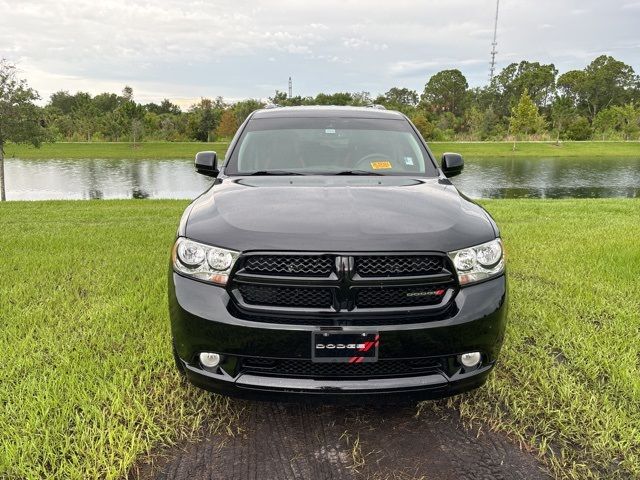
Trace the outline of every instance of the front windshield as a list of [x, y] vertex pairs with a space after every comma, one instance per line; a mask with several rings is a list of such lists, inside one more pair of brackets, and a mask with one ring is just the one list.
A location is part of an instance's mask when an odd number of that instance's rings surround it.
[[311, 118], [291, 118], [266, 118], [250, 120], [242, 134], [225, 168], [225, 173], [231, 175], [270, 174], [310, 174], [417, 175], [437, 176], [437, 172], [426, 151], [409, 124], [405, 119]]

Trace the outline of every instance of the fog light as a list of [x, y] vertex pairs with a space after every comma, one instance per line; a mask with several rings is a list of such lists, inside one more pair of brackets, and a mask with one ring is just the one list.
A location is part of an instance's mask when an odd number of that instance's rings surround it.
[[207, 368], [213, 368], [217, 367], [220, 362], [221, 358], [220, 354], [208, 352], [202, 352], [199, 356], [200, 363]]
[[469, 368], [477, 366], [480, 362], [481, 356], [480, 352], [468, 352], [470, 353], [465, 353], [461, 355], [460, 360], [463, 366]]

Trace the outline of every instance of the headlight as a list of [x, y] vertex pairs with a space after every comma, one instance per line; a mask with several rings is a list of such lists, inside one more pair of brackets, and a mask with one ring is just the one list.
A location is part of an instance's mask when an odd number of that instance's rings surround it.
[[185, 275], [220, 285], [226, 285], [231, 270], [235, 262], [239, 255], [239, 252], [203, 244], [180, 236], [177, 240], [174, 246], [172, 256], [172, 262], [175, 269], [179, 272]]
[[476, 246], [451, 252], [448, 254], [454, 265], [461, 285], [466, 285], [497, 276], [504, 272], [504, 259], [501, 239], [498, 238], [492, 241]]

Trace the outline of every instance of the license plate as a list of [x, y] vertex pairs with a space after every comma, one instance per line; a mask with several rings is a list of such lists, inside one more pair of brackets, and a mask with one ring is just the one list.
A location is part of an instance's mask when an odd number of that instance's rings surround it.
[[313, 332], [312, 337], [312, 361], [317, 362], [331, 362], [335, 363], [339, 362], [350, 363], [377, 362], [379, 341], [380, 335], [376, 332], [351, 332], [347, 333], [339, 332]]

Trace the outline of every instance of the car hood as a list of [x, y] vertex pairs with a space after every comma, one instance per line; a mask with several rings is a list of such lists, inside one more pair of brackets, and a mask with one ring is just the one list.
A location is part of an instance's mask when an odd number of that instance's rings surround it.
[[195, 200], [181, 230], [186, 236], [201, 242], [240, 251], [261, 250], [355, 252], [373, 251], [449, 251], [485, 242], [495, 238], [496, 234], [487, 213], [480, 207], [463, 196], [445, 179], [432, 178], [329, 176], [260, 177], [225, 178], [200, 197]]

